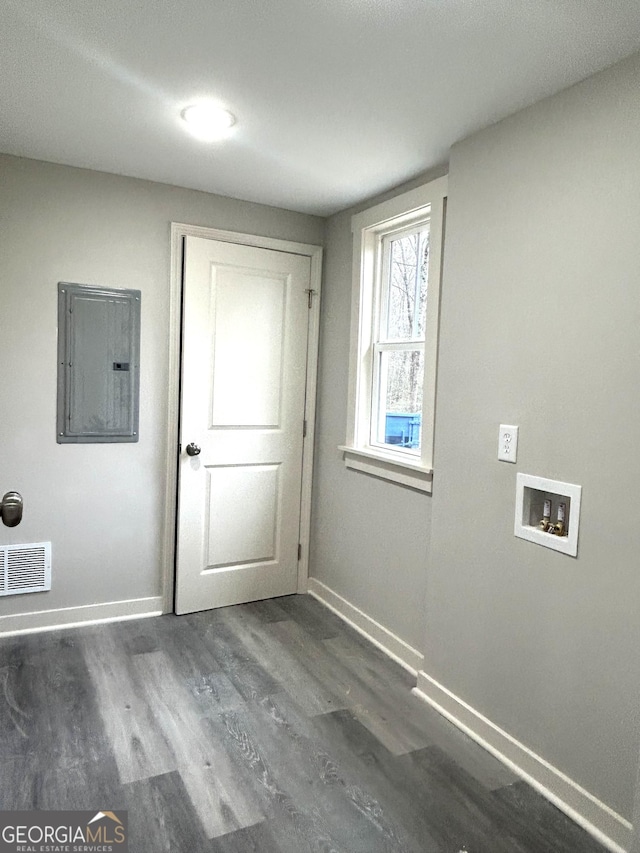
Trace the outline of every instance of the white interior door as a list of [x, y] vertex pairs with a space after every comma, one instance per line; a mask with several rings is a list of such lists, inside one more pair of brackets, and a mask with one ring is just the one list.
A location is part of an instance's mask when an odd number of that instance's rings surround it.
[[176, 593], [176, 613], [184, 613], [297, 592], [297, 584], [308, 329], [309, 319], [310, 257], [195, 237], [185, 238], [184, 303]]

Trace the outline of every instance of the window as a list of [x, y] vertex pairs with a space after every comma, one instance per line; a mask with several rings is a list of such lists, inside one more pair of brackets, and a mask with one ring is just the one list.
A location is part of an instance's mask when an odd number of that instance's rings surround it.
[[443, 225], [447, 178], [441, 179], [392, 199], [353, 217], [354, 261], [349, 416], [346, 445], [342, 447], [347, 466], [427, 492], [431, 491], [437, 340]]

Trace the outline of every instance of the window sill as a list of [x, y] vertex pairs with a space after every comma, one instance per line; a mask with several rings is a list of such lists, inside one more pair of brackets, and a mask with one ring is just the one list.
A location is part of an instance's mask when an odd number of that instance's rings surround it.
[[347, 467], [427, 493], [431, 494], [433, 470], [422, 465], [418, 461], [414, 462], [406, 459], [399, 459], [396, 454], [390, 454], [369, 449], [362, 449], [344, 446], [339, 446], [339, 450], [343, 451], [345, 466]]

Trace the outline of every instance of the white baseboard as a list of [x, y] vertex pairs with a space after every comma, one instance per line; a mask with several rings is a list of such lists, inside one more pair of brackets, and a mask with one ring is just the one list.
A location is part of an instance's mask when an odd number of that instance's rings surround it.
[[144, 598], [65, 608], [30, 612], [12, 615], [0, 616], [0, 637], [80, 626], [90, 624], [161, 615], [163, 602], [162, 596]]
[[402, 666], [418, 677], [417, 686], [413, 692], [497, 758], [589, 833], [613, 853], [626, 853], [632, 845], [632, 824], [548, 762], [493, 723], [422, 670], [424, 659], [420, 653], [358, 608], [315, 578], [308, 578], [308, 592]]
[[423, 655], [389, 630], [315, 578], [308, 578], [308, 593], [325, 605], [376, 646], [415, 676], [422, 666], [424, 660]]
[[423, 671], [419, 671], [414, 694], [422, 698], [485, 749], [492, 754], [614, 853], [626, 853], [632, 841], [632, 824], [560, 771], [492, 722]]

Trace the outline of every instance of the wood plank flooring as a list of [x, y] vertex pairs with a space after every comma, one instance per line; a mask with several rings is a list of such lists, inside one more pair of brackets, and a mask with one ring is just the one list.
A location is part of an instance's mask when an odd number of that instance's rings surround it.
[[326, 609], [308, 596], [295, 596], [179, 617], [166, 616], [0, 640], [0, 809], [128, 809], [132, 853], [462, 853], [603, 853], [604, 848], [472, 741], [410, 693], [413, 678]]

